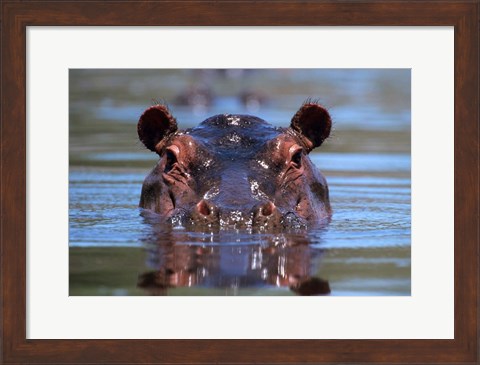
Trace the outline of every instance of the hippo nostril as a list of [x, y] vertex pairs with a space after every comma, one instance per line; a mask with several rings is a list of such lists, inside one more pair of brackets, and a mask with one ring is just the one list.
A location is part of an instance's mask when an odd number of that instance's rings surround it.
[[212, 226], [219, 223], [219, 211], [218, 207], [209, 201], [202, 198], [197, 204], [192, 207], [190, 217], [192, 223], [207, 224]]
[[264, 216], [268, 216], [272, 215], [275, 209], [276, 208], [274, 203], [269, 201], [260, 208], [260, 213]]
[[211, 214], [211, 208], [208, 203], [204, 200], [203, 199], [198, 203], [197, 204], [197, 211], [202, 215], [207, 216]]

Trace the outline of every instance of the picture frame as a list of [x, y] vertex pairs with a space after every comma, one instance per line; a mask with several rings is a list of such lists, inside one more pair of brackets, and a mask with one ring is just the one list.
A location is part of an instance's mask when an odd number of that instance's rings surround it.
[[[479, 185], [479, 57], [479, 1], [371, 1], [355, 2], [299, 2], [289, 1], [278, 3], [249, 1], [239, 2], [189, 1], [150, 2], [137, 1], [115, 2], [62, 2], [48, 1], [28, 2], [6, 1], [2, 2], [1, 187], [1, 234], [2, 362], [10, 363], [271, 363], [479, 363]], [[28, 26], [52, 26], [318, 26], [453, 26], [455, 30], [455, 178], [455, 278], [455, 327], [453, 340], [238, 340], [26, 340], [26, 242], [27, 238], [26, 165], [26, 30]]]

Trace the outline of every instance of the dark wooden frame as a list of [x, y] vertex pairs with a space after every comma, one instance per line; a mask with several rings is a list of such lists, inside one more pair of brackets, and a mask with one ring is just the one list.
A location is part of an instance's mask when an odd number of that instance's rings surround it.
[[[170, 1], [164, 2], [104, 1], [23, 1], [3, 0], [1, 7], [2, 12], [1, 149], [1, 328], [2, 362], [7, 363], [254, 363], [336, 363], [479, 363], [479, 82], [479, 1], [473, 1], [315, 1], [228, 1]], [[173, 25], [182, 26], [195, 25], [314, 26], [318, 25], [367, 26], [455, 26], [455, 179], [455, 340], [26, 340], [26, 149], [26, 27], [35, 25], [112, 25]], [[435, 121], [430, 121], [434, 133]]]

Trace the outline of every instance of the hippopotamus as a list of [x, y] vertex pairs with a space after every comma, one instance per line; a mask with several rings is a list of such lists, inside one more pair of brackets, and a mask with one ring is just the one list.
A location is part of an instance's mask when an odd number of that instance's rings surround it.
[[166, 105], [154, 105], [146, 109], [140, 117], [137, 128], [139, 138], [145, 147], [159, 156], [159, 161], [143, 182], [139, 206], [145, 210], [153, 212], [161, 219], [175, 225], [201, 228], [240, 229], [245, 228], [257, 231], [277, 229], [303, 228], [329, 221], [332, 213], [326, 179], [308, 157], [309, 153], [324, 142], [330, 134], [332, 123], [330, 115], [326, 109], [318, 103], [306, 101], [294, 115], [288, 127], [277, 127], [256, 116], [231, 114], [221, 114], [210, 117], [194, 128], [182, 130], [178, 128], [176, 119]]

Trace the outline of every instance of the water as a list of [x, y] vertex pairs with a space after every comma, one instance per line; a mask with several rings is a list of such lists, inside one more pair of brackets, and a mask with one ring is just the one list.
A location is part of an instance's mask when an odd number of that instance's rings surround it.
[[[231, 72], [180, 70], [70, 70], [70, 295], [292, 295], [305, 294], [328, 295], [411, 295], [410, 203], [410, 74], [408, 70], [267, 70], [243, 72]], [[286, 126], [294, 113], [307, 97], [319, 97], [332, 113], [334, 131], [328, 142], [309, 155], [326, 177], [330, 188], [333, 217], [326, 227], [308, 231], [279, 234], [252, 234], [232, 232], [204, 233], [162, 226], [147, 214], [142, 214], [137, 207], [143, 180], [156, 161], [156, 155], [146, 150], [136, 136], [136, 122], [152, 98], [160, 96], [168, 101], [181, 128], [192, 127], [210, 115], [227, 112], [254, 114], [276, 125]], [[193, 85], [201, 85], [213, 94], [211, 105], [183, 105], [177, 95]], [[257, 92], [255, 101], [243, 105], [239, 95], [248, 91]]]

